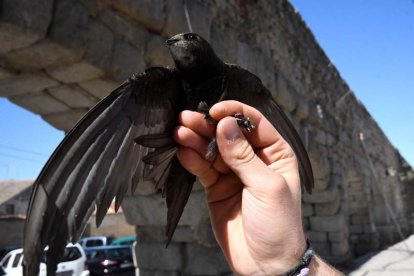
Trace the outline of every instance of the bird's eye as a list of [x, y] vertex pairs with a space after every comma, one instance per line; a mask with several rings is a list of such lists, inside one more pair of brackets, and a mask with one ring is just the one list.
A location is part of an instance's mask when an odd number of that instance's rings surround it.
[[195, 40], [197, 38], [195, 34], [190, 34], [192, 33], [188, 34], [184, 37], [188, 40]]

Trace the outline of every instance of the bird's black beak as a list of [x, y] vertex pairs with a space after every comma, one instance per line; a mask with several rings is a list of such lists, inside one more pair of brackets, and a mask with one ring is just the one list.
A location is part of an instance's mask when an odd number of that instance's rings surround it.
[[180, 40], [175, 38], [171, 38], [167, 40], [166, 39], [166, 44], [169, 46], [174, 44]]

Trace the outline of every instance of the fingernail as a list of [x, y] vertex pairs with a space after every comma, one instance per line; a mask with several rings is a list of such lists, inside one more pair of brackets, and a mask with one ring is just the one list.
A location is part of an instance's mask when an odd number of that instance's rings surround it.
[[224, 136], [227, 140], [232, 141], [232, 142], [241, 137], [242, 134], [240, 129], [235, 119], [234, 120], [228, 123], [224, 129]]

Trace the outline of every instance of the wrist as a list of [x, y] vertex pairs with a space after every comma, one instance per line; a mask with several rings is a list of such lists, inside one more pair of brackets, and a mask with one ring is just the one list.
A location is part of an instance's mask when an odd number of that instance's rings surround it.
[[286, 276], [296, 276], [300, 275], [301, 276], [305, 276], [309, 275], [309, 266], [312, 259], [314, 255], [314, 252], [308, 240], [306, 240], [306, 248], [303, 254], [302, 255], [299, 259], [296, 265], [288, 270], [281, 275]]
[[273, 252], [280, 252], [273, 255], [272, 258], [267, 261], [261, 262], [261, 265], [259, 265], [261, 272], [258, 272], [257, 275], [291, 275], [289, 274], [285, 274], [298, 266], [304, 254], [307, 250], [307, 242], [303, 236], [303, 238], [286, 241], [285, 245], [283, 245], [283, 248], [273, 248]]

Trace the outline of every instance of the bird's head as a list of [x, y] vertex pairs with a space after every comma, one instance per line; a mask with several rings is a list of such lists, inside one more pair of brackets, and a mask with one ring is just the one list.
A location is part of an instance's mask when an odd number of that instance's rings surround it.
[[221, 63], [221, 60], [217, 57], [209, 43], [203, 38], [199, 35], [195, 33], [182, 33], [174, 36], [167, 40], [166, 43], [168, 47], [172, 57], [178, 70], [183, 71], [191, 70], [196, 69], [206, 69], [217, 66], [217, 63]]

